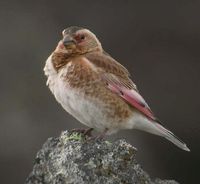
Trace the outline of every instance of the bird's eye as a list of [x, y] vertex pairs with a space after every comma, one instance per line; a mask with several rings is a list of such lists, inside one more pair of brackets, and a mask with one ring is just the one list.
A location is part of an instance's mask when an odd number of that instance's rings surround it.
[[86, 39], [85, 38], [85, 35], [81, 35], [80, 38], [82, 40]]
[[81, 34], [77, 34], [79, 35], [75, 35], [75, 37], [74, 37], [78, 44], [79, 43], [80, 43], [85, 40], [85, 35]]

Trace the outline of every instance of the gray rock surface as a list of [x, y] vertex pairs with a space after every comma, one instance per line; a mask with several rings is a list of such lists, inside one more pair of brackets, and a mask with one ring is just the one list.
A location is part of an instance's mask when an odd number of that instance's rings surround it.
[[170, 180], [159, 180], [161, 179], [152, 180], [146, 172], [142, 170], [141, 166], [135, 161], [136, 149], [125, 141], [123, 140], [119, 140], [113, 143], [106, 141], [98, 141], [90, 140], [78, 133], [70, 133], [66, 130], [57, 138], [49, 138], [37, 154], [34, 165], [33, 170], [26, 180], [25, 184], [177, 184], [177, 182]]

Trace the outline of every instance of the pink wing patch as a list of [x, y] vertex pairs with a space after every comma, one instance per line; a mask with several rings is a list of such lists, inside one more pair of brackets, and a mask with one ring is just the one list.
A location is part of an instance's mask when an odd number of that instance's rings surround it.
[[[139, 111], [145, 115], [148, 118], [154, 121], [156, 121], [156, 118], [151, 110], [148, 105], [143, 98], [137, 91], [133, 89], [129, 89], [122, 85], [118, 83], [116, 83], [116, 80], [112, 81], [111, 81], [109, 77], [109, 80], [106, 80], [108, 85], [108, 88], [113, 92], [117, 94], [121, 97], [127, 102], [134, 107]], [[105, 76], [104, 79], [106, 79]]]

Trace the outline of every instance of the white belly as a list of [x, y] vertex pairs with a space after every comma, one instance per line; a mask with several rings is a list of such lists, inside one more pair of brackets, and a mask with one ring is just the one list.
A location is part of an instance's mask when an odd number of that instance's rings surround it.
[[89, 127], [93, 128], [101, 132], [105, 130], [106, 128], [111, 129], [113, 129], [114, 122], [104, 115], [104, 104], [94, 99], [90, 99], [83, 94], [83, 93], [71, 88], [70, 86], [65, 83], [65, 84], [59, 79], [57, 79], [57, 86], [54, 90], [54, 93], [55, 97], [65, 110], [77, 119], [82, 123]]

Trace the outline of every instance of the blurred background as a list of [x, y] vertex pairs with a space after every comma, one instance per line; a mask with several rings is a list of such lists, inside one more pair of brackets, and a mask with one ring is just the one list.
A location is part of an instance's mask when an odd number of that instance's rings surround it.
[[46, 79], [43, 73], [43, 69], [46, 59], [55, 48], [58, 41], [61, 37], [61, 31], [68, 26], [75, 25], [88, 28], [94, 32], [101, 41], [106, 51], [128, 68], [141, 93], [159, 118], [166, 126], [185, 141], [191, 149], [190, 153], [182, 151], [167, 141], [156, 136], [134, 130], [123, 131], [109, 138], [113, 140], [124, 138], [138, 149], [137, 160], [152, 177], [174, 179], [182, 183], [197, 183], [199, 178], [200, 150], [200, 121], [199, 117], [200, 103], [199, 97], [200, 89], [200, 0], [180, 1], [176, 0], [160, 1], [106, 0], [96, 1], [92, 0], [36, 1], [8, 1], [0, 1], [0, 63], [1, 68], [0, 75], [0, 114], [0, 173], [1, 183], [9, 184], [13, 183], [17, 184], [23, 183], [32, 169], [34, 158], [37, 152], [48, 137], [58, 136], [63, 130], [84, 127], [61, 108], [45, 85]]

